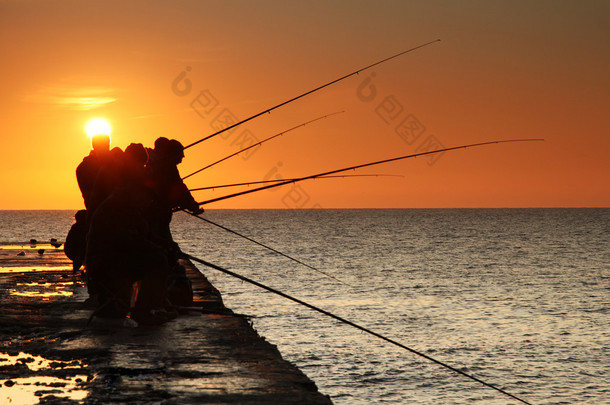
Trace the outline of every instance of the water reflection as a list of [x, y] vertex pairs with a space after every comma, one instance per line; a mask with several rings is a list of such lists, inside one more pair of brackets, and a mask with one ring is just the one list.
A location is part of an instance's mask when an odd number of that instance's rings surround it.
[[49, 368], [60, 368], [64, 369], [71, 368], [80, 368], [83, 366], [82, 361], [78, 360], [67, 361], [57, 360], [50, 360], [43, 357], [21, 352], [17, 355], [11, 355], [7, 353], [0, 353], [0, 367], [13, 366], [19, 364], [25, 365], [32, 371], [38, 371]]
[[0, 250], [21, 250], [30, 251], [42, 249], [48, 249], [48, 251], [52, 251], [56, 250], [58, 251], [62, 251], [62, 249], [53, 247], [50, 243], [45, 243], [41, 244], [33, 245], [26, 243], [21, 244], [12, 244], [4, 245], [0, 244]]
[[[79, 401], [87, 397], [88, 391], [84, 388], [89, 376], [82, 374], [62, 378], [51, 376], [35, 376], [11, 378], [1, 382], [0, 403], [31, 404], [42, 402], [44, 397], [49, 395]], [[56, 370], [77, 369], [83, 369], [84, 365], [80, 360], [65, 361], [48, 359], [27, 353], [21, 352], [14, 356], [7, 353], [0, 353], [0, 368], [16, 367], [25, 367], [32, 372], [43, 372]]]
[[88, 393], [84, 387], [87, 380], [87, 375], [76, 375], [73, 377], [68, 377], [65, 379], [54, 377], [36, 377], [16, 378], [5, 381], [0, 392], [0, 403], [29, 404], [37, 404], [42, 402], [44, 396], [48, 396], [52, 395], [56, 397], [69, 399], [77, 401], [83, 400], [87, 397]]
[[43, 271], [61, 271], [72, 270], [71, 262], [65, 255], [64, 250], [53, 247], [49, 244], [41, 244], [34, 246], [27, 246], [27, 244], [4, 243], [0, 242], [0, 274], [5, 273], [13, 273]]
[[73, 266], [65, 265], [61, 266], [22, 266], [4, 267], [0, 267], [0, 274], [5, 273], [31, 272], [48, 272], [67, 271], [71, 271]]
[[31, 283], [17, 283], [16, 288], [9, 290], [9, 294], [12, 295], [28, 297], [42, 297], [65, 296], [70, 296], [74, 294], [74, 292], [65, 289], [71, 287], [75, 284], [72, 282], [39, 283], [33, 282]]

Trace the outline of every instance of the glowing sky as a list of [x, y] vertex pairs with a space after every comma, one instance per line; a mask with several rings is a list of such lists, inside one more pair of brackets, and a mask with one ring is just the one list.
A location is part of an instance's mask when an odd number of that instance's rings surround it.
[[[74, 176], [76, 166], [91, 148], [83, 127], [91, 118], [103, 117], [112, 124], [112, 145], [123, 148], [131, 142], [151, 143], [161, 135], [189, 144], [211, 133], [220, 116], [245, 118], [331, 80], [403, 50], [439, 38], [443, 41], [386, 63], [255, 120], [230, 133], [189, 148], [179, 170], [185, 175], [237, 150], [251, 139], [260, 140], [308, 120], [343, 109], [347, 112], [321, 120], [270, 141], [252, 153], [240, 155], [186, 180], [190, 187], [301, 176], [415, 152], [432, 140], [446, 147], [498, 139], [545, 138], [546, 142], [498, 145], [445, 153], [437, 161], [421, 158], [358, 171], [405, 176], [314, 180], [212, 204], [205, 208], [418, 207], [554, 207], [610, 206], [610, 134], [608, 120], [610, 85], [610, 2], [602, 1], [213, 1], [0, 1], [0, 171], [0, 209], [77, 209], [84, 206]], [[226, 194], [226, 190], [196, 192], [199, 201]]]

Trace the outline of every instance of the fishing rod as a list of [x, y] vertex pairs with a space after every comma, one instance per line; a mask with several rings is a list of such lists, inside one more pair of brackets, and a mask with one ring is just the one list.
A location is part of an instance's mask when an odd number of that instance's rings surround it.
[[[274, 183], [291, 180], [296, 181], [299, 179], [294, 178], [292, 179], [281, 179], [267, 180], [238, 183], [222, 185], [214, 186], [210, 186], [198, 188], [189, 189], [190, 192], [222, 188], [247, 185], [258, 184]], [[363, 174], [361, 175], [341, 175], [323, 176], [316, 178], [319, 179], [339, 178], [356, 177], [406, 177], [402, 175], [382, 174]]]
[[218, 131], [199, 140], [185, 146], [184, 149], [187, 149], [209, 139], [229, 130], [235, 127], [258, 117], [299, 99], [352, 76], [378, 65], [387, 61], [429, 45], [441, 41], [437, 39], [406, 50], [369, 65], [346, 75], [301, 94], [295, 97], [247, 118]]
[[353, 288], [353, 286], [327, 273], [279, 251], [242, 234], [235, 231], [224, 226], [214, 222], [201, 216], [190, 212], [185, 210], [181, 210], [188, 214], [200, 219], [203, 221], [227, 231], [245, 239], [276, 253], [289, 259], [304, 266], [336, 281], [340, 283]]
[[203, 205], [254, 192], [280, 186], [291, 183], [317, 178], [342, 172], [385, 163], [421, 156], [448, 151], [493, 144], [515, 142], [539, 141], [543, 141], [543, 139], [535, 138], [537, 139], [526, 139], [500, 140], [464, 145], [419, 153], [392, 158], [353, 166], [298, 178], [279, 182], [274, 184], [263, 186], [248, 190], [208, 200], [202, 202], [198, 202], [199, 205]]
[[346, 111], [340, 111], [334, 113], [328, 114], [306, 122], [302, 124], [293, 127], [282, 132], [276, 134], [261, 141], [240, 150], [228, 156], [223, 158], [200, 169], [183, 177], [182, 180], [183, 180], [194, 175], [219, 163], [248, 150], [255, 147], [260, 145], [265, 142], [266, 142], [291, 131], [309, 124], [316, 121], [326, 118], [333, 115], [340, 114]]
[[246, 277], [211, 263], [185, 253], [182, 253], [189, 259], [254, 285], [316, 311], [334, 319], [377, 337], [437, 364], [468, 378], [484, 385], [525, 404], [531, 405], [530, 403], [504, 390], [482, 380], [470, 374], [464, 372], [456, 368], [400, 343], [371, 330], [345, 319], [325, 310], [296, 298]]

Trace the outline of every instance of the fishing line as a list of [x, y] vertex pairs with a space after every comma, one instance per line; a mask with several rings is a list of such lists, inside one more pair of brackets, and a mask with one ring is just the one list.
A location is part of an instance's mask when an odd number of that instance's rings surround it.
[[[190, 192], [196, 191], [209, 190], [213, 190], [219, 188], [223, 188], [239, 186], [248, 186], [254, 184], [279, 183], [280, 182], [290, 180], [295, 181], [299, 179], [274, 179], [270, 180], [256, 181], [249, 182], [229, 184], [223, 185], [211, 186], [196, 188], [189, 189]], [[339, 178], [358, 177], [406, 177], [403, 175], [381, 174], [364, 174], [360, 175], [345, 175], [323, 176], [316, 178], [317, 179]]]
[[288, 299], [306, 307], [321, 313], [327, 316], [358, 329], [397, 346], [419, 356], [484, 385], [525, 404], [531, 405], [530, 403], [506, 391], [458, 369], [398, 342], [348, 320], [308, 303], [246, 277], [216, 265], [185, 253], [183, 254], [188, 258], [194, 261], [249, 283]]
[[280, 182], [275, 184], [260, 187], [208, 200], [202, 202], [198, 202], [199, 205], [207, 204], [262, 190], [278, 187], [283, 185], [326, 176], [342, 172], [390, 162], [411, 158], [448, 151], [467, 148], [502, 143], [517, 142], [542, 141], [545, 139], [513, 139], [511, 140], [498, 140], [464, 145], [419, 153], [397, 157], [387, 159], [353, 166], [298, 178]]
[[276, 134], [261, 141], [253, 144], [234, 153], [217, 161], [210, 164], [186, 176], [182, 177], [182, 181], [183, 180], [194, 175], [219, 163], [248, 150], [264, 143], [265, 142], [287, 133], [298, 128], [302, 127], [314, 122], [328, 117], [333, 115], [340, 114], [346, 111], [340, 111], [334, 113], [328, 114], [306, 122]]
[[199, 215], [189, 212], [185, 210], [182, 210], [190, 215], [200, 219], [203, 221], [227, 231], [245, 239], [276, 253], [287, 258], [308, 268], [315, 271], [340, 283], [353, 288], [353, 286], [325, 272], [318, 269], [299, 260], [281, 252], [275, 249], [244, 235], [217, 223], [214, 222]]
[[365, 67], [341, 77], [300, 95], [288, 100], [268, 109], [254, 115], [248, 118], [238, 122], [218, 131], [199, 140], [185, 146], [184, 149], [187, 149], [209, 139], [229, 130], [235, 127], [274, 110], [299, 99], [326, 87], [350, 77], [387, 61], [429, 45], [441, 41], [438, 39], [401, 52], [369, 65]]

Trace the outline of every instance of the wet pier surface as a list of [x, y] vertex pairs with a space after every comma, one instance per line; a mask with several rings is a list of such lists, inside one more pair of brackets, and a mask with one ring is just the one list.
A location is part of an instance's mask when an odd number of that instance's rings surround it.
[[331, 403], [301, 371], [283, 359], [275, 346], [267, 342], [254, 331], [247, 319], [224, 307], [220, 293], [190, 264], [186, 272], [193, 283], [196, 308], [160, 326], [125, 327], [120, 320], [103, 320], [95, 318], [88, 324], [92, 311], [83, 304], [88, 295], [82, 279], [72, 274], [71, 265], [61, 249], [50, 246], [14, 246], [0, 246], [0, 403], [149, 403], [188, 404], [202, 403], [255, 404], [327, 404]]

